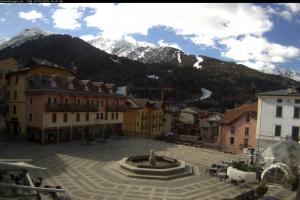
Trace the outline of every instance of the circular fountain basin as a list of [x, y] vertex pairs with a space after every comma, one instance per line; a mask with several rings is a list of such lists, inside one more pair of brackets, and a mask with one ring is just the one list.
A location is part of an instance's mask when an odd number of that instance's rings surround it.
[[193, 174], [193, 167], [185, 163], [185, 161], [175, 159], [163, 156], [155, 156], [155, 165], [151, 165], [149, 162], [149, 156], [131, 156], [133, 157], [125, 158], [121, 159], [118, 163], [120, 168], [114, 168], [116, 171], [129, 177], [149, 179], [155, 179], [164, 180], [176, 178]]
[[179, 166], [181, 164], [176, 159], [163, 156], [156, 156], [155, 159], [155, 165], [150, 165], [149, 162], [149, 156], [145, 156], [147, 155], [143, 156], [133, 156], [126, 159], [126, 162], [127, 164], [135, 166], [139, 168], [144, 168], [161, 169], [165, 169]]

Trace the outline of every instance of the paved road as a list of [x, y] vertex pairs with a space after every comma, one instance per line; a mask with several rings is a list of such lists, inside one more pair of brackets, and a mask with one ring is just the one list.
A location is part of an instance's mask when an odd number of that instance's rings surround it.
[[[41, 145], [29, 143], [9, 143], [2, 146], [0, 153], [0, 158], [29, 158], [34, 160], [34, 164], [47, 168], [47, 172], [32, 172], [33, 177], [41, 176], [44, 177], [44, 184], [53, 185], [60, 185], [65, 189], [72, 200], [138, 200], [142, 199], [165, 200], [194, 200], [198, 199], [209, 200], [215, 200], [225, 198], [230, 198], [248, 189], [235, 186], [228, 183], [221, 182], [216, 178], [205, 176], [204, 172], [206, 167], [221, 160], [228, 159], [237, 159], [241, 155], [230, 155], [220, 152], [206, 149], [172, 144], [148, 139], [138, 138], [130, 138], [132, 139], [112, 140], [102, 143], [96, 143], [89, 146], [83, 146], [80, 141], [75, 141], [61, 144], [45, 145]], [[149, 180], [143, 180], [124, 177], [110, 168], [111, 165], [122, 158], [134, 155], [148, 154], [151, 148], [159, 155], [163, 155], [183, 160], [195, 166], [196, 175], [169, 181]], [[269, 193], [278, 195], [282, 199], [291, 200], [295, 198], [295, 193], [279, 188], [271, 188]]]

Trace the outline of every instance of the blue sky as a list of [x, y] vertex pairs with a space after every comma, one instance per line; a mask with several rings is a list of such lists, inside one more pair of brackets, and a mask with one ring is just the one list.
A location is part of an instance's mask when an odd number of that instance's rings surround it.
[[219, 4], [107, 4], [91, 3], [67, 4], [0, 4], [0, 39], [9, 39], [25, 29], [37, 27], [49, 32], [68, 34], [79, 37], [85, 40], [90, 40], [100, 36], [112, 39], [118, 39], [125, 36], [137, 41], [143, 41], [160, 46], [170, 46], [177, 47], [190, 54], [203, 55], [244, 64], [250, 67], [258, 69], [264, 66], [272, 65], [300, 70], [300, 3], [276, 4]]

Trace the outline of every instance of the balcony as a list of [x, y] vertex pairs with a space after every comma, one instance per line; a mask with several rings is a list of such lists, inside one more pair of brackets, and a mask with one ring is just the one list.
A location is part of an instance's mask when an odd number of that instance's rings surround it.
[[106, 112], [125, 112], [126, 110], [126, 106], [124, 105], [109, 105], [107, 106], [106, 107]]
[[96, 104], [92, 105], [86, 105], [68, 104], [51, 104], [47, 103], [45, 108], [46, 112], [97, 112], [99, 107], [100, 106]]

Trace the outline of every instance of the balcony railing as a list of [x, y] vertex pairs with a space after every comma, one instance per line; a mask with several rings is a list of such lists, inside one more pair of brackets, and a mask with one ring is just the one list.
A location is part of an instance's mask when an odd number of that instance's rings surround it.
[[86, 105], [68, 104], [51, 104], [47, 103], [46, 106], [46, 112], [97, 112], [99, 108], [99, 105], [95, 104], [91, 105]]
[[108, 105], [106, 108], [106, 112], [125, 112], [126, 110], [126, 106], [124, 105]]

